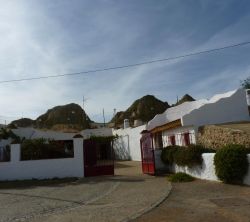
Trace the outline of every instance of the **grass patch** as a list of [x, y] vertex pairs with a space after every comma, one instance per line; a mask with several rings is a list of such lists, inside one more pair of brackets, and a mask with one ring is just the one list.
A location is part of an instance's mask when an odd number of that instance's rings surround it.
[[195, 179], [191, 176], [185, 173], [180, 172], [175, 174], [174, 174], [169, 177], [169, 180], [172, 182], [190, 182], [194, 180]]

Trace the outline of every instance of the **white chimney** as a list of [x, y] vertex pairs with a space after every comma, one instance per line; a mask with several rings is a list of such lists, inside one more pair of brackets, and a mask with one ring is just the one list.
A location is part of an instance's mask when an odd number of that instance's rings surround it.
[[248, 89], [246, 90], [247, 102], [248, 106], [250, 106], [250, 89]]
[[130, 119], [124, 119], [124, 129], [129, 128], [130, 127], [129, 120]]

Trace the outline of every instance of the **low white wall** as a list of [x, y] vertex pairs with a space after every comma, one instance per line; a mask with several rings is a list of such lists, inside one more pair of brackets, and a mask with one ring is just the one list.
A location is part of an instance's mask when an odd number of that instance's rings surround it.
[[56, 178], [75, 177], [84, 177], [83, 154], [83, 138], [76, 138], [73, 140], [74, 144], [74, 157], [72, 158], [57, 159], [37, 160], [20, 161], [20, 144], [11, 144], [11, 158], [10, 162], [0, 162], [0, 180], [11, 180], [36, 179], [44, 179], [53, 178], [58, 177]]
[[142, 131], [147, 127], [144, 125], [141, 126], [133, 128], [129, 128], [123, 129], [113, 130], [113, 135], [118, 135], [119, 137], [114, 143], [114, 151], [118, 159], [126, 160], [131, 159], [129, 160], [141, 161], [141, 150], [140, 145], [141, 131]]
[[[172, 172], [176, 173], [177, 172], [183, 172], [188, 174], [192, 176], [197, 178], [215, 181], [219, 181], [215, 173], [214, 158], [215, 153], [203, 153], [202, 156], [203, 162], [201, 166], [197, 166], [192, 168], [179, 166], [175, 164], [173, 164], [172, 168]], [[243, 183], [247, 185], [250, 185], [250, 154], [248, 154], [248, 159], [249, 165], [248, 172], [244, 179]]]
[[250, 185], [250, 154], [248, 154], [248, 162], [249, 164], [248, 169], [248, 173], [245, 177], [243, 181], [244, 184]]

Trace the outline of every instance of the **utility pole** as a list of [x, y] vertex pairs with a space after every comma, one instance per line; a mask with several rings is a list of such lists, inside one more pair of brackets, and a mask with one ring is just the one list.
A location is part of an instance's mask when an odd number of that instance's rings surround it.
[[87, 98], [86, 100], [84, 96], [83, 95], [83, 99], [82, 103], [83, 101], [82, 105], [83, 111], [84, 109], [84, 105], [87, 100]]
[[104, 126], [105, 128], [105, 118], [104, 107], [103, 109], [103, 116]]
[[114, 120], [114, 129], [116, 126], [116, 117], [115, 119], [116, 112], [116, 108], [114, 108], [113, 118]]
[[89, 99], [86, 99], [83, 94], [82, 107], [82, 108], [85, 114], [86, 114], [85, 117], [86, 122], [87, 120], [87, 115], [84, 109], [85, 102]]

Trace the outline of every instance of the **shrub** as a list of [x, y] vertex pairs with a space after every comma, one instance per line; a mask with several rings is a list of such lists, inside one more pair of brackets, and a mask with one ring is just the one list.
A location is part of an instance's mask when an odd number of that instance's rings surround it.
[[161, 160], [164, 162], [162, 163], [169, 164], [173, 164], [174, 160], [174, 155], [180, 147], [178, 146], [170, 146], [163, 148], [161, 155]]
[[205, 148], [199, 145], [196, 145], [192, 144], [187, 147], [175, 146], [169, 146], [163, 149], [161, 154], [161, 158], [164, 163], [167, 164], [171, 164], [175, 163], [180, 166], [186, 166], [191, 167], [197, 165], [201, 165], [202, 163], [202, 156], [201, 158], [202, 153], [213, 153], [216, 151], [214, 150]]
[[196, 165], [201, 165], [202, 163], [202, 157], [201, 155], [204, 151], [204, 147], [197, 145], [190, 145], [187, 147], [183, 147], [179, 149], [178, 150], [174, 155], [174, 161], [177, 165], [181, 166], [185, 166], [192, 167]]
[[245, 147], [240, 145], [227, 145], [217, 151], [215, 157], [214, 156], [214, 161], [216, 173], [219, 179], [226, 183], [241, 183], [245, 174], [247, 173], [248, 168], [247, 151]]
[[216, 153], [216, 150], [214, 149], [202, 147], [201, 150], [202, 153]]
[[194, 180], [195, 179], [191, 176], [185, 173], [180, 172], [175, 174], [174, 174], [169, 177], [169, 180], [172, 182], [190, 182]]
[[47, 141], [44, 139], [34, 139], [30, 140], [24, 140], [21, 147], [21, 160], [31, 160], [48, 159], [74, 157], [73, 150], [73, 145], [72, 141], [58, 141], [50, 140], [52, 141]]

